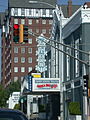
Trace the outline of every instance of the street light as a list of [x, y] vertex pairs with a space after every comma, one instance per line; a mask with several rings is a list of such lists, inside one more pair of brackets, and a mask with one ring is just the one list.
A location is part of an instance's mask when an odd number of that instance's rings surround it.
[[46, 2], [40, 1], [29, 1], [29, 3], [37, 3], [35, 4], [39, 3], [48, 5], [55, 9], [55, 6]]

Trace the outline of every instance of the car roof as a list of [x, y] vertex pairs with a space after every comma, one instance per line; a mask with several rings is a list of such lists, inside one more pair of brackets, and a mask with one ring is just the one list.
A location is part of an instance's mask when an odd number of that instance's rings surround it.
[[19, 110], [12, 109], [4, 108], [0, 108], [0, 113], [3, 112], [10, 112], [19, 114], [23, 114], [24, 116], [24, 113]]

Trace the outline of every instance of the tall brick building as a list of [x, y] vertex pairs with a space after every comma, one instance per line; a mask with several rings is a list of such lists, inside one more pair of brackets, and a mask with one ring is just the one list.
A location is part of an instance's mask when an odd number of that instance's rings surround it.
[[[34, 32], [40, 35], [42, 32], [45, 36], [49, 37], [50, 35], [51, 27], [52, 23], [53, 13], [54, 8], [49, 5], [42, 3], [29, 3], [29, 0], [9, 0], [8, 3], [8, 9], [5, 14], [4, 20], [2, 26], [2, 82], [5, 87], [9, 85], [11, 81], [13, 81], [22, 80], [25, 75], [33, 69], [35, 68], [36, 64], [36, 53], [37, 45], [36, 38], [33, 36], [29, 34], [28, 35], [28, 39], [26, 39], [26, 42], [23, 38], [23, 42], [20, 42], [20, 38], [17, 40], [14, 39], [15, 35], [14, 32], [14, 28], [16, 24], [16, 28], [21, 25], [23, 26], [27, 26], [28, 27], [28, 31]], [[46, 2], [53, 5], [54, 7], [56, 4], [56, 0], [51, 0], [53, 1], [47, 0], [44, 2]], [[16, 33], [19, 37], [20, 37], [18, 33]], [[41, 1], [43, 2], [45, 1], [43, 0]], [[20, 27], [19, 30], [20, 32]]]

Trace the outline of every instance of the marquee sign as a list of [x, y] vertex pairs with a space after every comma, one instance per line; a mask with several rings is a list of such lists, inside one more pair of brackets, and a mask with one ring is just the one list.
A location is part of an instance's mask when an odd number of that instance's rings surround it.
[[60, 90], [60, 79], [58, 78], [33, 78], [32, 81], [32, 92], [59, 92]]

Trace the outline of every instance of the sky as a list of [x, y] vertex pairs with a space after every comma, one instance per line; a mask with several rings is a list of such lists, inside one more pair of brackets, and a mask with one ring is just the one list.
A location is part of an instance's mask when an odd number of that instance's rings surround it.
[[[5, 9], [6, 7], [7, 9], [7, 1], [9, 0], [0, 0], [0, 10], [2, 13]], [[72, 3], [75, 4], [81, 5], [85, 3], [86, 2], [90, 2], [90, 0], [72, 0]], [[67, 1], [69, 0], [57, 0], [59, 4], [67, 4]]]
[[8, 4], [7, 5], [8, 1], [7, 3], [8, 0], [0, 0], [0, 12], [2, 12], [7, 8]]
[[[75, 5], [82, 5], [86, 2], [90, 2], [90, 0], [72, 0], [72, 3]], [[68, 2], [68, 0], [57, 0], [59, 4], [67, 4]]]

